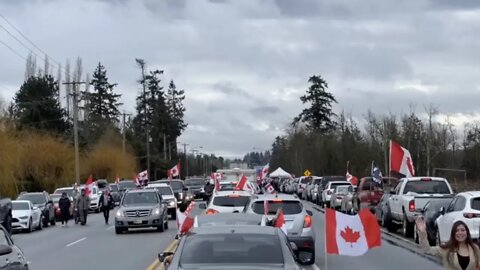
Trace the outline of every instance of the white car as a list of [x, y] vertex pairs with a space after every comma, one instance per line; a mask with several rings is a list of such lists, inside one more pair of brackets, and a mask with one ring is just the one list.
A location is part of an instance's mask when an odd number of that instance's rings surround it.
[[146, 188], [144, 189], [156, 189], [158, 193], [162, 196], [162, 202], [166, 203], [167, 204], [168, 212], [172, 219], [176, 219], [176, 212], [178, 203], [171, 186], [165, 183], [154, 183], [152, 184], [148, 184]]
[[201, 210], [206, 208], [205, 214], [227, 213], [236, 213], [243, 212], [244, 208], [248, 205], [252, 196], [251, 192], [245, 191], [220, 191], [218, 192], [214, 192], [207, 207], [203, 204], [200, 205]]
[[[89, 210], [96, 212], [94, 213], [98, 213], [100, 212], [99, 205], [99, 200], [102, 193], [97, 185], [95, 183], [91, 185], [91, 192], [89, 195], [90, 199], [90, 203]], [[86, 189], [86, 187], [85, 185], [81, 185], [80, 187], [80, 191], [82, 189]]]
[[326, 204], [329, 208], [330, 204], [331, 196], [337, 186], [352, 186], [352, 184], [350, 182], [346, 181], [331, 181], [330, 183], [329, 181], [325, 188], [322, 192], [321, 196], [322, 202], [322, 204]]
[[458, 221], [463, 221], [468, 227], [472, 239], [478, 239], [480, 235], [479, 233], [480, 223], [480, 191], [472, 191], [468, 192], [458, 193], [453, 199], [449, 206], [445, 209], [441, 209], [442, 213], [436, 220], [437, 232], [437, 239], [438, 243], [444, 243], [450, 241], [450, 235], [453, 224]]
[[12, 202], [12, 229], [16, 231], [21, 230], [28, 232], [32, 232], [35, 229], [40, 230], [43, 228], [42, 219], [42, 215], [41, 210], [37, 207], [33, 206], [32, 202], [25, 200], [16, 200]]

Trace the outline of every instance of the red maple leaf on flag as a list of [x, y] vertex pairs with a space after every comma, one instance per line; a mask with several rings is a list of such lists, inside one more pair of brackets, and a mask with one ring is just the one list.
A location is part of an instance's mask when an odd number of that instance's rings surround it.
[[360, 233], [357, 231], [353, 231], [348, 225], [344, 230], [340, 232], [340, 235], [346, 242], [351, 244], [351, 247], [353, 247], [353, 243], [355, 243], [359, 240], [360, 236]]

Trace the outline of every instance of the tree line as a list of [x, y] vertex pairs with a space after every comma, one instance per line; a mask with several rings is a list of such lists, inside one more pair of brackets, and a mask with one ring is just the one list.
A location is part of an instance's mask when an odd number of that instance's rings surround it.
[[389, 141], [393, 139], [409, 150], [412, 156], [417, 175], [436, 176], [444, 176], [451, 179], [459, 180], [465, 178], [464, 171], [467, 179], [480, 179], [480, 123], [476, 122], [467, 123], [464, 127], [464, 133], [462, 137], [449, 117], [445, 119], [439, 119], [440, 112], [439, 108], [433, 105], [421, 105], [425, 116], [418, 115], [416, 105], [410, 105], [410, 111], [401, 115], [377, 113], [371, 110], [366, 111], [362, 119], [355, 119], [350, 113], [343, 111], [335, 113], [332, 107], [337, 102], [326, 81], [320, 76], [314, 75], [308, 79], [309, 86], [305, 94], [300, 99], [306, 107], [298, 116], [293, 119], [285, 135], [276, 137], [272, 145], [270, 163], [271, 169], [279, 166], [296, 175], [302, 175], [305, 169], [309, 169], [315, 175], [345, 175], [348, 161], [351, 167], [350, 173], [361, 177], [370, 175], [372, 160], [381, 167], [384, 175], [388, 174]]

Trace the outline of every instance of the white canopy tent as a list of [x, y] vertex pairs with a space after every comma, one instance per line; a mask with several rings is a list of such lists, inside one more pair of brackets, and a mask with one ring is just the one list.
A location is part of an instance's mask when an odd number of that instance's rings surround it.
[[291, 174], [287, 172], [280, 167], [276, 169], [276, 170], [269, 174], [269, 177], [274, 178], [290, 178], [291, 176]]

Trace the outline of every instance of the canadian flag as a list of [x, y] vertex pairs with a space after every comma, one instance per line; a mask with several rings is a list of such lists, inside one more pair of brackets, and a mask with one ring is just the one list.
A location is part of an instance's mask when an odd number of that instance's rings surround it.
[[191, 211], [195, 206], [195, 202], [192, 201], [183, 214], [178, 207], [176, 213], [177, 231], [178, 235], [182, 235], [188, 232], [193, 226], [194, 222], [194, 218], [193, 218], [189, 216]]
[[180, 171], [181, 167], [180, 163], [177, 163], [176, 165], [169, 170], [167, 171], [167, 175], [169, 179], [171, 179], [175, 177], [180, 177]]
[[411, 177], [415, 176], [415, 172], [410, 152], [408, 150], [392, 140], [390, 142], [390, 170], [404, 175], [407, 177]]
[[93, 179], [93, 175], [92, 176], [91, 174], [87, 180], [86, 184], [85, 193], [87, 196], [91, 194], [93, 189], [94, 180]]
[[139, 178], [138, 174], [134, 174], [134, 181], [137, 187], [140, 186]]
[[138, 174], [139, 181], [145, 181], [149, 179], [148, 172], [147, 170], [143, 171]]
[[275, 190], [273, 186], [269, 183], [268, 182], [265, 186], [265, 190], [267, 193], [274, 194], [275, 192]]
[[358, 184], [358, 179], [357, 177], [352, 175], [347, 171], [346, 176], [346, 180], [352, 184], [353, 186], [357, 186]]
[[266, 178], [269, 172], [269, 164], [267, 163], [263, 168], [261, 174], [261, 179], [262, 179]]
[[215, 191], [217, 192], [221, 190], [221, 185], [220, 187], [219, 179], [217, 178], [214, 179], [215, 183]]
[[277, 213], [275, 222], [274, 227], [280, 228], [286, 235], [287, 233], [287, 229], [285, 221], [285, 216], [283, 210], [280, 208]]
[[325, 209], [326, 228], [325, 226], [326, 248], [328, 254], [333, 254], [351, 256], [360, 256], [364, 254], [370, 249], [376, 247], [381, 246], [381, 232], [376, 217], [367, 209], [363, 209], [356, 215], [347, 215], [329, 208]]
[[236, 190], [240, 190], [245, 191], [243, 190], [248, 190], [248, 180], [246, 176], [244, 175], [243, 174], [240, 180], [237, 184], [235, 188]]
[[269, 205], [269, 201], [267, 200], [265, 200], [264, 203], [264, 215], [267, 216], [268, 216], [269, 210], [270, 209]]

